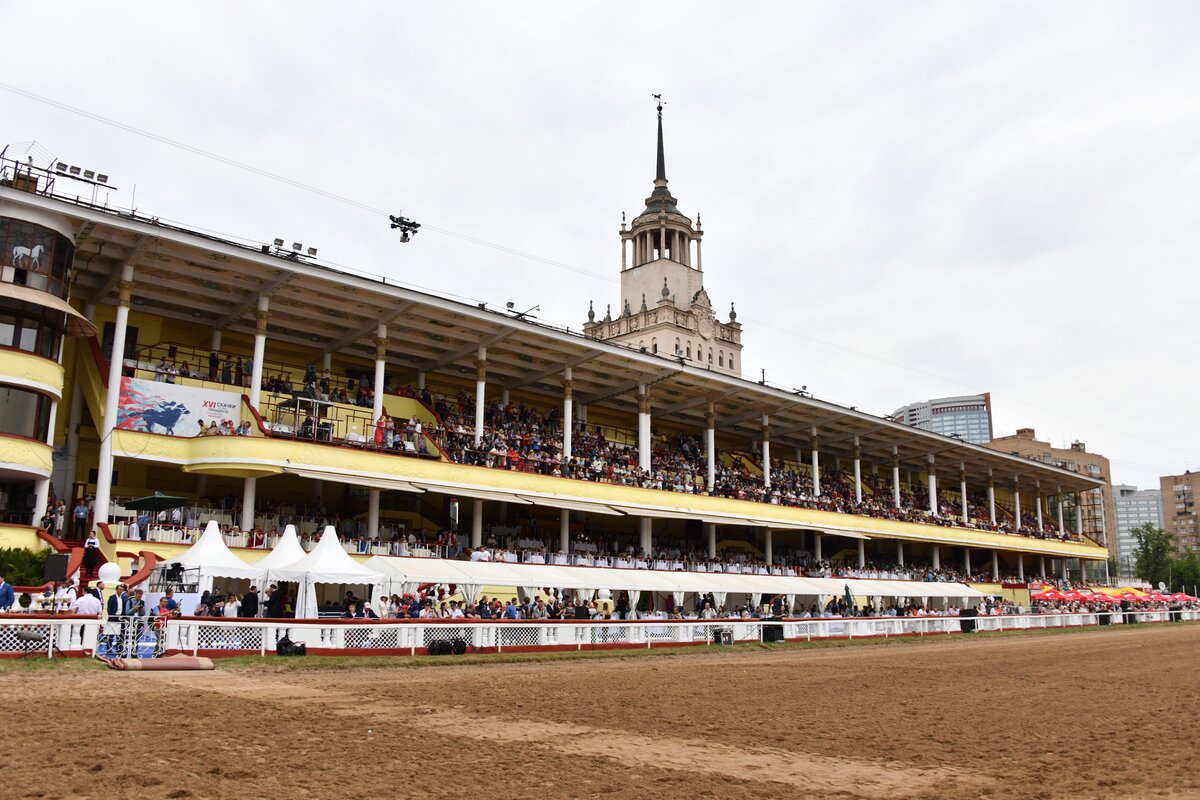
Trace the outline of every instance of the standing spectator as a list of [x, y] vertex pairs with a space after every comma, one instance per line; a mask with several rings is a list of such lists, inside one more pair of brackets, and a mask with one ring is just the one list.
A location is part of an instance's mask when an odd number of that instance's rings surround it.
[[85, 538], [89, 514], [89, 510], [84, 499], [79, 497], [73, 510], [73, 521], [72, 538], [79, 539]]
[[252, 585], [242, 599], [238, 611], [239, 616], [245, 618], [252, 618], [257, 617], [259, 608], [259, 600], [256, 587]]
[[235, 385], [240, 387], [244, 385], [244, 361], [240, 358], [235, 358], [234, 361]]
[[218, 369], [220, 365], [220, 358], [214, 350], [209, 357], [209, 381], [216, 381], [217, 377]]
[[230, 358], [227, 354], [221, 363], [221, 381], [225, 384], [232, 384], [232, 363]]
[[84, 544], [84, 549], [82, 561], [82, 568], [87, 574], [95, 571], [98, 565], [100, 551], [98, 539], [93, 531], [88, 536]]
[[0, 611], [7, 612], [11, 609], [15, 601], [14, 590], [12, 585], [6, 581], [3, 575], [0, 575]]

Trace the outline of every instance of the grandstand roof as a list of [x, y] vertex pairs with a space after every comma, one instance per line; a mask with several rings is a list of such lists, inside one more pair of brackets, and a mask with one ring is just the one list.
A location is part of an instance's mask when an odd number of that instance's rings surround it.
[[791, 391], [718, 373], [677, 358], [586, 338], [579, 332], [547, 326], [497, 310], [407, 288], [381, 277], [334, 268], [297, 255], [293, 257], [80, 202], [0, 187], [4, 201], [66, 216], [77, 226], [77, 267], [72, 298], [87, 303], [116, 303], [123, 264], [134, 265], [134, 309], [253, 335], [258, 295], [271, 295], [267, 338], [374, 360], [376, 327], [384, 321], [392, 343], [388, 360], [401, 381], [415, 383], [418, 370], [459, 376], [473, 381], [478, 348], [486, 346], [489, 384], [561, 397], [564, 367], [571, 366], [576, 402], [628, 411], [635, 407], [638, 384], [649, 385], [655, 421], [692, 429], [704, 429], [708, 400], [715, 402], [718, 430], [752, 439], [760, 435], [762, 415], [770, 415], [772, 442], [807, 447], [816, 428], [822, 455], [849, 457], [858, 436], [864, 460], [889, 464], [894, 446], [904, 467], [924, 470], [933, 455], [943, 475], [957, 475], [960, 461], [974, 487], [985, 483], [991, 470], [998, 484], [1010, 485], [1015, 475], [1026, 489], [1041, 480], [1043, 492], [1087, 490], [1104, 483], [1070, 471], [963, 442]]

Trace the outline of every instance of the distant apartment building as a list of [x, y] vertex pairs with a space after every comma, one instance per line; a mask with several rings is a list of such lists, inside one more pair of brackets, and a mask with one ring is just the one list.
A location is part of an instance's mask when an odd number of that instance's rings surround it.
[[1200, 551], [1200, 531], [1197, 523], [1196, 498], [1200, 491], [1200, 473], [1193, 473], [1189, 470], [1180, 475], [1160, 477], [1160, 484], [1163, 527], [1174, 534], [1176, 543], [1179, 547]]
[[[1083, 442], [1075, 441], [1067, 448], [1057, 448], [1038, 440], [1034, 428], [1020, 428], [1014, 435], [996, 438], [985, 444], [990, 448], [1028, 458], [1106, 481], [1104, 488], [1083, 492], [1080, 510], [1083, 532], [1097, 542], [1106, 544], [1113, 558], [1117, 555], [1116, 521], [1110, 463], [1107, 458], [1099, 454], [1088, 452]], [[1076, 510], [1071, 499], [1065, 502], [1064, 515], [1069, 530], [1076, 530]], [[1053, 495], [1057, 488], [1041, 486], [1042, 493]]]
[[1130, 485], [1116, 485], [1112, 487], [1114, 499], [1116, 527], [1117, 556], [1122, 580], [1133, 580], [1136, 563], [1133, 555], [1136, 543], [1130, 531], [1148, 523], [1161, 528], [1164, 524], [1162, 501], [1162, 492], [1157, 489], [1140, 490]]
[[992, 439], [992, 423], [990, 393], [976, 395], [939, 398], [911, 404], [896, 410], [891, 416], [894, 421], [949, 436], [954, 436], [966, 442], [977, 444], [985, 444]]

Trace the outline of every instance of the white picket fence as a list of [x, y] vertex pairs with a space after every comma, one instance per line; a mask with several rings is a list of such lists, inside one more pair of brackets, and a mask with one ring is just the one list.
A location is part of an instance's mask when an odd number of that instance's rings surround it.
[[[706, 620], [543, 621], [387, 620], [364, 622], [349, 620], [303, 621], [192, 618], [172, 619], [158, 628], [145, 618], [118, 625], [87, 617], [61, 616], [0, 615], [0, 657], [66, 655], [70, 656], [123, 655], [150, 657], [177, 652], [208, 655], [275, 654], [277, 642], [284, 638], [307, 646], [309, 652], [330, 655], [394, 654], [417, 655], [426, 653], [432, 641], [461, 642], [468, 652], [490, 653], [535, 650], [576, 650], [771, 641], [781, 626], [783, 638], [789, 641], [925, 636], [960, 632], [967, 617], [900, 617], [767, 620], [756, 619]], [[1098, 626], [1106, 616], [1108, 624], [1157, 623], [1170, 621], [1171, 611], [985, 616], [971, 618], [978, 630], [993, 631]], [[1183, 622], [1200, 620], [1200, 610], [1175, 612]]]

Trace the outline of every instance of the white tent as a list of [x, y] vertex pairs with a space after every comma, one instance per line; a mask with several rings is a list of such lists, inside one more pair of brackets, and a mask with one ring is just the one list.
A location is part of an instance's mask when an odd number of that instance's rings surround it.
[[274, 569], [289, 566], [305, 558], [307, 554], [300, 545], [294, 525], [289, 524], [273, 549], [253, 565], [265, 572]]
[[266, 575], [268, 580], [291, 581], [299, 584], [295, 615], [297, 619], [314, 618], [318, 616], [316, 593], [316, 583], [363, 585], [377, 585], [383, 583], [384, 575], [357, 562], [344, 551], [333, 526], [327, 526], [315, 548], [301, 559], [288, 566], [271, 568]]
[[628, 592], [634, 604], [642, 591], [670, 592], [677, 605], [682, 605], [685, 594], [713, 594], [718, 605], [724, 605], [729, 595], [745, 595], [757, 603], [778, 595], [787, 596], [789, 608], [796, 597], [806, 597], [818, 601], [843, 594], [847, 584], [856, 596], [892, 598], [955, 598], [968, 605], [984, 597], [984, 593], [960, 583], [930, 583], [914, 581], [795, 577], [785, 576], [624, 569], [459, 561], [427, 558], [378, 556], [370, 562], [375, 569], [386, 572], [391, 581], [413, 587], [427, 583], [457, 584], [469, 600], [485, 585], [510, 586], [526, 589], [551, 588], [577, 591], [587, 594], [603, 589]]
[[223, 539], [217, 521], [209, 521], [201, 537], [186, 551], [177, 557], [160, 564], [155, 568], [164, 571], [172, 565], [179, 565], [189, 572], [184, 574], [190, 579], [195, 574], [199, 591], [211, 590], [214, 578], [221, 577], [256, 580], [261, 577], [262, 571], [258, 566], [248, 564], [230, 550]]

